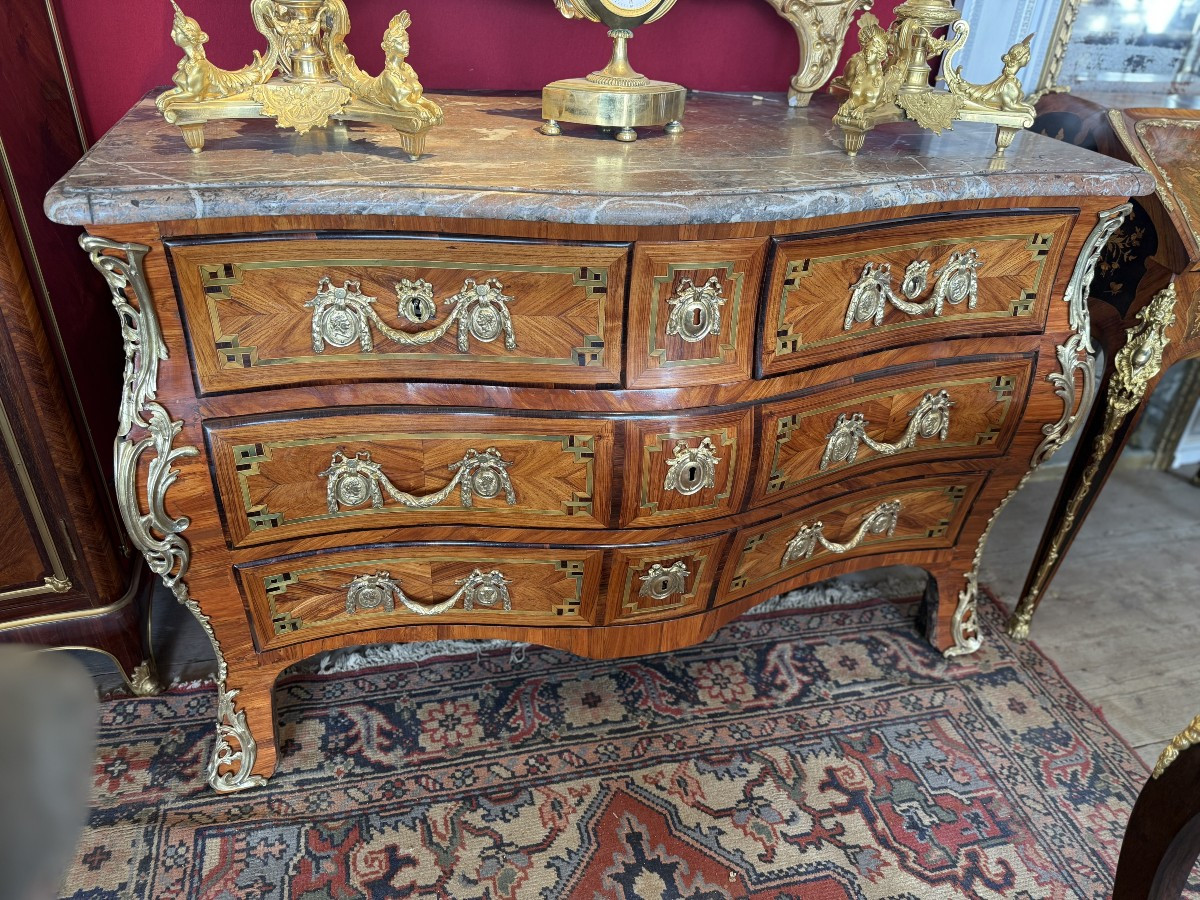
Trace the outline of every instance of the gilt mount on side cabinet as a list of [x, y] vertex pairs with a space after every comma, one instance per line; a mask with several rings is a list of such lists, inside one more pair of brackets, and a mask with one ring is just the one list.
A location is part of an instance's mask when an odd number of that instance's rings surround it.
[[[874, 15], [864, 14], [859, 21], [860, 50], [847, 62], [844, 75], [834, 81], [834, 87], [850, 94], [832, 119], [843, 131], [846, 152], [853, 157], [863, 145], [867, 133], [877, 125], [909, 119], [938, 134], [951, 128], [954, 121], [989, 122], [997, 125], [996, 156], [1004, 154], [1019, 130], [1032, 126], [1036, 110], [1027, 100], [1017, 72], [1029, 63], [1031, 34], [1004, 54], [1002, 75], [987, 84], [974, 84], [962, 78], [961, 68], [954, 65], [956, 55], [966, 44], [970, 27], [948, 0], [907, 0], [896, 9], [896, 20], [888, 30], [882, 29]], [[940, 90], [931, 87], [929, 60], [943, 53], [942, 74], [948, 89]], [[933, 32], [948, 25], [954, 37], [936, 38]]]
[[424, 151], [426, 133], [444, 120], [440, 106], [425, 97], [415, 71], [406, 62], [410, 47], [407, 29], [412, 20], [406, 11], [392, 18], [381, 45], [386, 56], [383, 73], [373, 77], [359, 69], [344, 43], [351, 23], [343, 0], [251, 0], [251, 13], [256, 27], [269, 44], [265, 55], [255, 50], [253, 62], [239, 71], [222, 70], [207, 59], [204, 45], [210, 40], [195, 19], [188, 17], [173, 0], [175, 14], [170, 37], [185, 53], [173, 78], [175, 87], [158, 97], [157, 107], [169, 123], [178, 125], [188, 146], [197, 153], [203, 149], [205, 124], [212, 119], [274, 118], [280, 128], [292, 128], [301, 134], [327, 125], [330, 119], [378, 123], [397, 129], [401, 148], [415, 160]]

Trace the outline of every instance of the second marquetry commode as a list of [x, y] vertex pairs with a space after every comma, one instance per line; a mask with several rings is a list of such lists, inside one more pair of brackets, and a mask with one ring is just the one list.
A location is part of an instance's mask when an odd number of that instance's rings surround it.
[[694, 643], [761, 598], [835, 573], [898, 562], [922, 566], [932, 574], [924, 627], [937, 648], [954, 654], [976, 648], [976, 558], [990, 519], [1024, 475], [1069, 436], [1090, 365], [1080, 294], [1127, 197], [1150, 188], [1141, 170], [1036, 136], [1020, 135], [1005, 165], [991, 160], [991, 135], [968, 126], [936, 140], [904, 130], [850, 160], [839, 150], [820, 102], [807, 112], [720, 96], [693, 102], [687, 133], [637, 143], [542, 138], [520, 114], [520, 98], [454, 97], [427, 156], [412, 163], [374, 129], [287, 138], [255, 123], [215, 125], [203, 155], [186, 154], [143, 102], [52, 192], [47, 209], [58, 220], [89, 226], [85, 246], [111, 285], [129, 360], [116, 469], [128, 528], [153, 565], [207, 626], [224, 664], [212, 783], [227, 790], [254, 783], [275, 765], [269, 691], [276, 674], [296, 659], [348, 643], [502, 636], [609, 658]]

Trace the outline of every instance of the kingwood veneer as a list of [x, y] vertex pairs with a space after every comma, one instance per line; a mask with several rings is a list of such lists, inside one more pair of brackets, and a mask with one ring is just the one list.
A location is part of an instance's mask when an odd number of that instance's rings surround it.
[[541, 643], [600, 658], [655, 652], [696, 642], [764, 597], [845, 571], [902, 562], [930, 571], [924, 626], [932, 643], [950, 656], [976, 650], [976, 568], [990, 520], [1030, 470], [1069, 438], [1090, 365], [1085, 299], [1097, 253], [1147, 179], [1139, 169], [1032, 135], [1020, 135], [1006, 163], [990, 159], [991, 135], [967, 126], [936, 141], [900, 127], [874, 136], [857, 161], [837, 149], [824, 100], [804, 112], [735, 98], [697, 98], [686, 135], [619, 146], [610, 141], [538, 136], [531, 99], [456, 96], [426, 158], [405, 163], [382, 131], [367, 129], [289, 137], [257, 123], [220, 125], [210, 150], [192, 157], [143, 102], [48, 197], [53, 218], [89, 227], [84, 244], [108, 279], [123, 327], [128, 364], [117, 465], [128, 529], [155, 569], [209, 630], [221, 661], [217, 747], [208, 774], [218, 790], [260, 785], [276, 765], [270, 693], [278, 671], [327, 648], [380, 641], [499, 637]]

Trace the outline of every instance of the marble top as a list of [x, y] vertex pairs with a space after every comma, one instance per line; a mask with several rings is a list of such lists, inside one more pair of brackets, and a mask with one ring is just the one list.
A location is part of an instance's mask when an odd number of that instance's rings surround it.
[[639, 141], [624, 145], [587, 127], [566, 125], [560, 138], [540, 135], [540, 98], [508, 95], [430, 95], [445, 107], [446, 124], [430, 132], [425, 155], [412, 162], [385, 127], [355, 124], [298, 135], [266, 120], [210, 122], [204, 152], [190, 153], [178, 129], [161, 119], [149, 98], [142, 100], [49, 192], [44, 209], [59, 223], [99, 225], [251, 215], [370, 215], [481, 218], [600, 225], [672, 225], [783, 220], [955, 200], [1039, 196], [1139, 196], [1154, 190], [1153, 179], [1139, 168], [1031, 132], [1020, 132], [1000, 167], [993, 163], [995, 127], [964, 122], [937, 137], [907, 122], [877, 127], [856, 159], [846, 156], [831, 118], [837, 101], [824, 94], [806, 110], [789, 109], [782, 96], [689, 95], [684, 134], [670, 137], [658, 129], [642, 129]]

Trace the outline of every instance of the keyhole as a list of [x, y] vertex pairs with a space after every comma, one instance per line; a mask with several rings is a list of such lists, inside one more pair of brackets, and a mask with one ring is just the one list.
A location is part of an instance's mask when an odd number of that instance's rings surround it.
[[693, 464], [688, 467], [686, 475], [686, 480], [690, 483], [694, 484], [698, 479], [699, 475], [699, 471], [697, 466]]
[[698, 307], [693, 309], [693, 327], [698, 330], [702, 323], [702, 310]]

